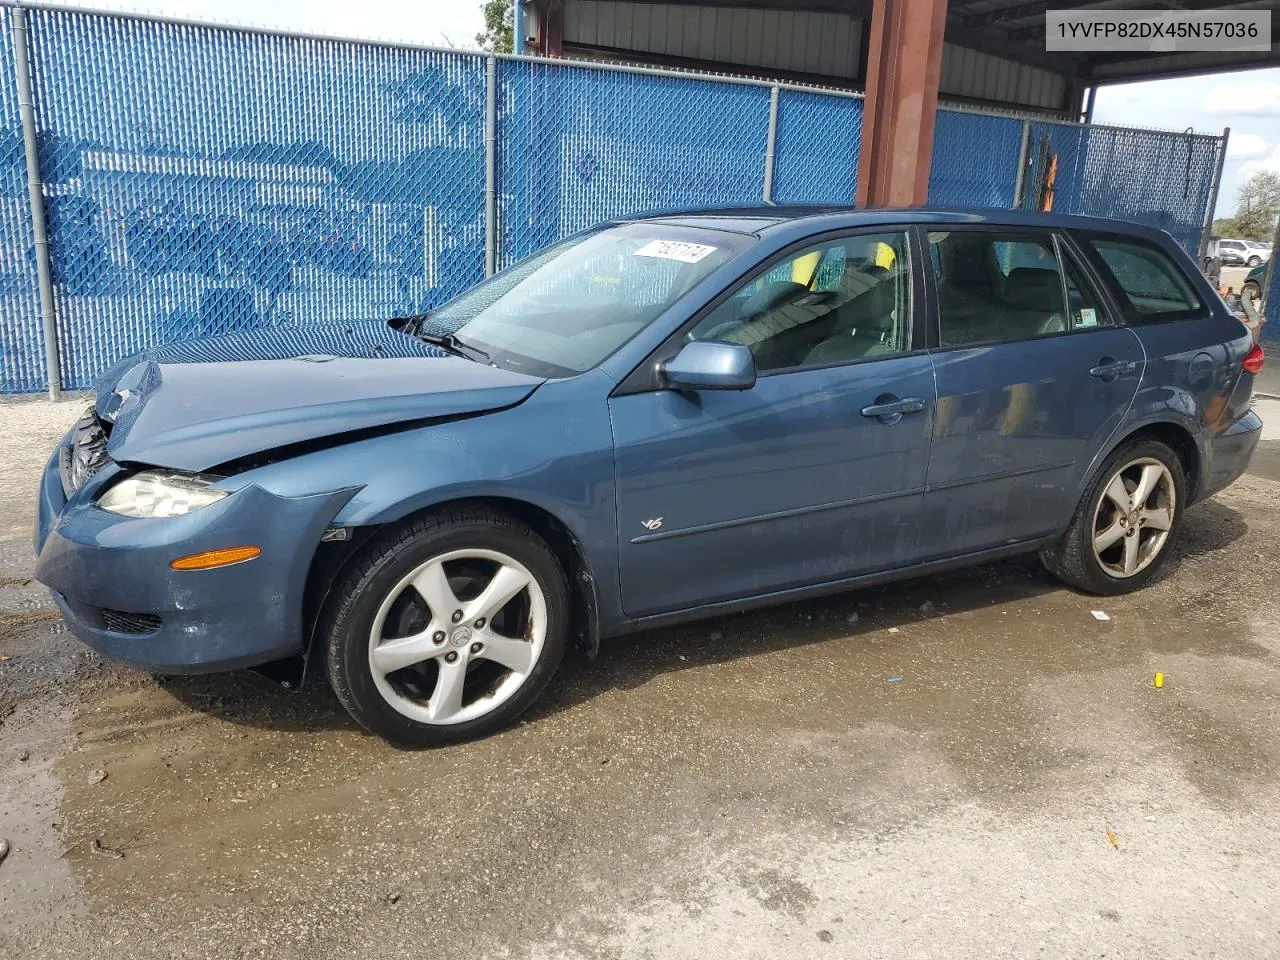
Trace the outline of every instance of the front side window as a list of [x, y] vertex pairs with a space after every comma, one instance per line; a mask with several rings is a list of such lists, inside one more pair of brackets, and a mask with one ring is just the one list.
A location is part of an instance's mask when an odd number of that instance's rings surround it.
[[1131, 315], [1136, 319], [1175, 319], [1197, 315], [1205, 308], [1203, 302], [1181, 270], [1166, 253], [1156, 246], [1135, 240], [1094, 237], [1090, 243], [1112, 276], [1127, 303]]
[[1052, 235], [981, 230], [930, 231], [929, 240], [938, 300], [940, 346], [944, 348], [1029, 339], [1102, 325], [1106, 317], [1075, 264], [1061, 255]]
[[504, 368], [543, 377], [568, 377], [595, 367], [654, 320], [681, 295], [755, 241], [750, 236], [639, 221], [610, 227], [559, 243], [494, 276], [432, 312], [417, 318], [407, 330], [424, 335], [451, 334], [460, 349]]
[[715, 340], [746, 345], [754, 354], [758, 371], [764, 373], [859, 361], [906, 352], [910, 341], [910, 267], [907, 234], [898, 232], [841, 238], [790, 254], [759, 272], [697, 324], [690, 334], [692, 340]]

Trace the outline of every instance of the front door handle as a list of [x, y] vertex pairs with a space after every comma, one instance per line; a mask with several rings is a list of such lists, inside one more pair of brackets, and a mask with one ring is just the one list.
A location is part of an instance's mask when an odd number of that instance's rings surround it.
[[1110, 357], [1104, 357], [1099, 360], [1098, 364], [1089, 370], [1089, 376], [1107, 382], [1113, 381], [1119, 377], [1134, 372], [1137, 368], [1137, 363], [1130, 361], [1119, 361]]
[[862, 408], [861, 415], [870, 418], [876, 418], [885, 423], [895, 423], [905, 414], [916, 413], [924, 410], [924, 403], [921, 399], [912, 397], [900, 398], [892, 394], [885, 394], [876, 398], [874, 403]]

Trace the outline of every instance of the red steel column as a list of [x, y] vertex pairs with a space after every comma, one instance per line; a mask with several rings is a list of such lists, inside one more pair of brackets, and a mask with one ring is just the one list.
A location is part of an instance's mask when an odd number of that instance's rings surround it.
[[944, 32], [948, 0], [873, 0], [868, 51], [866, 94], [856, 199], [858, 207], [919, 206], [927, 200]]

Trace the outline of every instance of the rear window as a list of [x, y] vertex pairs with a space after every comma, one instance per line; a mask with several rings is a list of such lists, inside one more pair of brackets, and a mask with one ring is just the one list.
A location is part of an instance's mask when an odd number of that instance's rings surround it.
[[1204, 309], [1204, 303], [1179, 266], [1163, 251], [1154, 245], [1132, 240], [1093, 238], [1091, 244], [1110, 273], [1126, 302], [1127, 311], [1133, 319], [1179, 319], [1199, 315]]

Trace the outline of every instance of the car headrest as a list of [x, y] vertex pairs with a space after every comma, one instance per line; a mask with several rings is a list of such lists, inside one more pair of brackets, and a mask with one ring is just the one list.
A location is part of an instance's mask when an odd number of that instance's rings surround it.
[[889, 270], [864, 259], [850, 259], [846, 264], [841, 276], [838, 288], [839, 295], [846, 300], [856, 298], [881, 283], [890, 274]]
[[953, 239], [943, 247], [942, 258], [945, 264], [945, 278], [950, 287], [991, 293], [991, 280], [986, 258], [988, 246], [982, 238], [963, 239], [958, 235], [953, 234]]
[[1027, 267], [1013, 268], [1004, 282], [1001, 300], [1016, 308], [1046, 312], [1061, 311], [1063, 298], [1060, 276], [1056, 270]]

